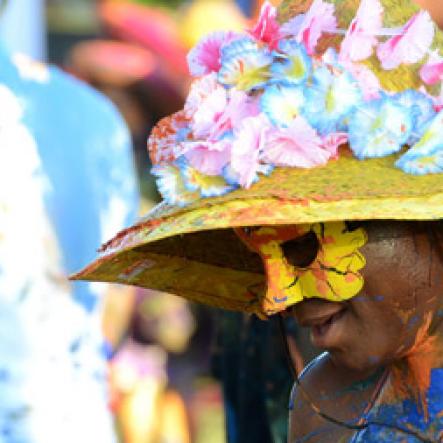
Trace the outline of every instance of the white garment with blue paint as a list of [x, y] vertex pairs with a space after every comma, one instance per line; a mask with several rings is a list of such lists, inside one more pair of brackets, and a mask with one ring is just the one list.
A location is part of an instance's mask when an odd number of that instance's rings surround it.
[[113, 443], [115, 439], [113, 424], [107, 406], [104, 353], [100, 328], [99, 298], [106, 289], [105, 285], [67, 282], [66, 276], [82, 267], [93, 258], [97, 247], [114, 232], [132, 222], [136, 212], [138, 199], [135, 183], [129, 134], [117, 111], [104, 97], [57, 69], [35, 63], [21, 56], [11, 56], [0, 48], [0, 394], [0, 443]]

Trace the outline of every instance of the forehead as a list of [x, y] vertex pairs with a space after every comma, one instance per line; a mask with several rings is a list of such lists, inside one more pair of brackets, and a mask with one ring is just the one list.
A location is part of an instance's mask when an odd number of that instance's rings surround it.
[[430, 222], [414, 221], [379, 220], [368, 221], [348, 222], [348, 226], [352, 229], [359, 227], [364, 228], [368, 236], [368, 243], [383, 240], [401, 238], [412, 238], [423, 235], [430, 236], [439, 236], [443, 231], [443, 225], [441, 221]]
[[[367, 246], [389, 242], [392, 246], [396, 243], [405, 245], [408, 244], [414, 249], [418, 241], [425, 242], [433, 248], [437, 249], [441, 249], [443, 258], [443, 220], [431, 221], [374, 220], [368, 221], [328, 222], [324, 223], [282, 226], [265, 226], [244, 228], [253, 232], [252, 236], [260, 240], [259, 244], [266, 244], [270, 242], [276, 242], [283, 246], [290, 242], [293, 247], [297, 246], [296, 249], [314, 248], [315, 244], [311, 241], [307, 241], [307, 233], [314, 233], [320, 241], [323, 237], [322, 233], [335, 231], [335, 235], [341, 236], [339, 232], [344, 231], [352, 232], [359, 229], [365, 231], [367, 238]], [[343, 226], [339, 230], [331, 228], [334, 226]]]
[[410, 237], [416, 232], [423, 229], [413, 222], [396, 221], [388, 220], [376, 220], [374, 221], [355, 221], [347, 223], [351, 230], [360, 227], [364, 228], [368, 236], [368, 242], [387, 239]]
[[[431, 221], [373, 220], [365, 221], [331, 222], [309, 225], [310, 224], [285, 226], [267, 226], [251, 228], [255, 232], [254, 236], [261, 239], [260, 244], [266, 244], [270, 242], [280, 244], [285, 251], [285, 245], [290, 244], [293, 251], [312, 250], [321, 248], [322, 232], [319, 226], [323, 228], [323, 233], [333, 232], [341, 238], [340, 244], [346, 241], [346, 237], [342, 237], [339, 232], [359, 230], [365, 232], [366, 240], [366, 247], [361, 251], [365, 254], [371, 254], [376, 251], [372, 246], [376, 246], [379, 250], [377, 255], [381, 253], [384, 246], [389, 246], [392, 251], [399, 248], [405, 250], [413, 250], [417, 253], [423, 252], [423, 248], [436, 249], [443, 261], [443, 220]], [[307, 234], [314, 231], [320, 243], [308, 241]], [[333, 225], [341, 225], [340, 230], [332, 229]]]
[[[347, 230], [352, 231], [363, 227], [374, 240], [378, 238], [385, 238], [408, 237], [416, 233], [427, 232], [430, 228], [429, 223], [419, 222], [400, 221], [390, 220], [374, 220], [369, 221], [349, 221], [341, 222]], [[287, 226], [263, 226], [251, 228], [246, 228], [254, 232], [261, 237], [267, 237], [271, 239], [277, 238], [283, 240], [303, 235], [310, 231], [314, 225], [303, 224], [303, 225], [294, 224]], [[327, 222], [318, 224], [327, 227], [338, 224], [336, 222]]]

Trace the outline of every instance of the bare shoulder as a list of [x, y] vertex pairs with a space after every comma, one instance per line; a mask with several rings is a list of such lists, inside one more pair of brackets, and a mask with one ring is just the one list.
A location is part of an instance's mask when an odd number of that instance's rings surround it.
[[297, 442], [309, 435], [316, 429], [322, 420], [315, 411], [307, 398], [306, 394], [311, 398], [316, 398], [321, 384], [328, 372], [328, 354], [325, 353], [313, 360], [304, 370], [300, 376], [301, 388], [295, 382], [291, 392], [290, 401], [289, 424], [289, 442]]
[[289, 421], [289, 443], [315, 442], [328, 443], [336, 443], [348, 440], [353, 435], [353, 431], [334, 424], [320, 416], [316, 411], [320, 410], [335, 419], [345, 422], [354, 419], [355, 410], [359, 410], [359, 404], [363, 401], [362, 390], [358, 387], [354, 392], [353, 383], [349, 384], [349, 378], [347, 373], [333, 364], [328, 353], [324, 353], [311, 362], [305, 369], [300, 377], [301, 387], [295, 384], [291, 393]]

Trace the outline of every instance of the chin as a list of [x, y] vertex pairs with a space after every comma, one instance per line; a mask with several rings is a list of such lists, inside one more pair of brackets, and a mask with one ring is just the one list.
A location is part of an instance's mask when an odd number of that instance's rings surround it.
[[365, 374], [369, 374], [375, 371], [384, 365], [380, 358], [363, 354], [361, 352], [360, 348], [359, 351], [353, 352], [349, 350], [328, 350], [332, 361], [337, 367], [349, 370], [353, 372]]

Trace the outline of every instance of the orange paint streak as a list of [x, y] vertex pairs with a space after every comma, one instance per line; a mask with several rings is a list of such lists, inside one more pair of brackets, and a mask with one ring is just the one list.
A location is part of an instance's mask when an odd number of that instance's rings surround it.
[[329, 237], [324, 237], [322, 241], [323, 244], [334, 244], [336, 241], [334, 237], [332, 236], [327, 236]]
[[395, 393], [403, 398], [407, 396], [411, 388], [415, 391], [414, 394], [417, 403], [421, 405], [425, 419], [428, 420], [429, 416], [426, 395], [431, 383], [431, 373], [435, 360], [435, 354], [436, 336], [430, 336], [428, 332], [432, 318], [432, 314], [428, 314], [423, 325], [419, 329], [414, 344], [405, 356], [407, 367], [405, 371], [399, 366], [394, 366], [392, 371], [393, 377], [392, 382]]
[[239, 66], [239, 70], [242, 75], [244, 74], [244, 64], [242, 60], [239, 60], [238, 62]]
[[289, 226], [269, 227], [269, 232], [263, 233], [262, 228], [254, 232], [246, 233], [245, 229], [239, 228], [233, 229], [240, 238], [252, 251], [260, 254], [264, 258], [269, 258], [262, 250], [263, 246], [273, 242], [280, 244], [300, 236], [306, 233], [306, 230], [302, 229], [298, 224]]
[[349, 273], [345, 275], [345, 280], [347, 283], [351, 283], [355, 281], [358, 278], [353, 274]]
[[148, 140], [147, 146], [152, 164], [165, 163], [170, 163], [175, 159], [172, 152], [172, 148], [177, 144], [175, 139], [177, 131], [181, 128], [187, 127], [190, 121], [186, 116], [183, 110], [164, 118], [154, 127]]
[[102, 245], [98, 250], [99, 254], [107, 251], [107, 250], [116, 248], [121, 245], [125, 238], [134, 232], [147, 228], [154, 229], [162, 224], [166, 220], [162, 219], [149, 220], [149, 221], [134, 225], [121, 231], [113, 238], [107, 242]]

